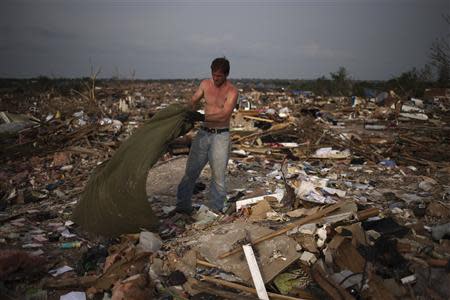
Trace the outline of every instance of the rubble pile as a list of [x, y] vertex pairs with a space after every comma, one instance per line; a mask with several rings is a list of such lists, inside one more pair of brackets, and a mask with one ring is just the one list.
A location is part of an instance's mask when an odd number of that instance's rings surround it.
[[229, 183], [227, 208], [221, 213], [211, 211], [206, 205], [210, 169], [206, 168], [197, 184], [194, 197], [195, 211], [190, 217], [174, 211], [176, 186], [183, 173], [192, 133], [175, 140], [149, 173], [147, 190], [152, 208], [161, 221], [159, 231], [154, 233], [145, 231], [108, 238], [88, 234], [72, 221], [72, 212], [94, 168], [109, 159], [122, 143], [158, 111], [175, 102], [184, 103], [196, 89], [196, 81], [114, 82], [102, 82], [92, 91], [81, 92], [72, 88], [42, 91], [34, 94], [19, 88], [2, 90], [0, 96], [0, 164], [0, 294], [10, 299], [188, 299], [449, 299], [450, 248], [449, 118], [450, 98], [431, 101], [403, 98], [389, 92], [374, 98], [316, 97], [311, 94], [263, 88], [240, 81], [240, 102], [232, 117], [231, 132], [233, 141], [228, 171]]

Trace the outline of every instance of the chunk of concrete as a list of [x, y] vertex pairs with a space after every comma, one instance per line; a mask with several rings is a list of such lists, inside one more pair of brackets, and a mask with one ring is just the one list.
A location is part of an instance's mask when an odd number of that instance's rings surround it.
[[141, 252], [151, 252], [153, 253], [158, 251], [161, 247], [162, 243], [161, 239], [158, 234], [153, 233], [153, 232], [144, 231], [140, 233], [139, 238], [139, 242], [137, 246], [138, 251]]

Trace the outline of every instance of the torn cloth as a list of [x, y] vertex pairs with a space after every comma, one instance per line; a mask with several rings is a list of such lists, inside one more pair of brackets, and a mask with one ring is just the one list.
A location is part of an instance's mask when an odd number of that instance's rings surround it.
[[115, 236], [125, 233], [133, 233], [138, 232], [143, 228], [152, 231], [158, 230], [159, 221], [147, 199], [146, 190], [146, 180], [150, 169], [166, 151], [169, 142], [186, 133], [194, 126], [186, 120], [188, 110], [179, 104], [174, 104], [158, 112], [144, 125], [140, 128], [120, 146], [109, 161], [100, 165], [95, 169], [79, 202], [74, 209], [73, 220], [87, 231], [108, 236]]

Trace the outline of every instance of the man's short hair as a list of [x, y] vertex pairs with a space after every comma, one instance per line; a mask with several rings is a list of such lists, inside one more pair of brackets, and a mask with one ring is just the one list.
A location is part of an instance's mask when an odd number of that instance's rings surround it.
[[222, 71], [227, 77], [229, 74], [230, 68], [230, 64], [226, 57], [222, 57], [214, 59], [211, 65], [211, 71], [214, 72], [219, 70]]

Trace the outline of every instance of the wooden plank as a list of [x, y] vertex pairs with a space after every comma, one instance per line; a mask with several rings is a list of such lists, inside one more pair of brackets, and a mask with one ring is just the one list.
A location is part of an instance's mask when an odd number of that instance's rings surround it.
[[219, 266], [214, 264], [210, 263], [209, 262], [198, 259], [197, 259], [196, 263], [199, 265], [206, 267], [215, 268], [219, 268]]
[[250, 244], [247, 244], [242, 246], [248, 265], [251, 273], [253, 282], [259, 299], [265, 300], [269, 300], [269, 299], [259, 268], [252, 248]]
[[222, 290], [217, 289], [217, 287], [213, 286], [211, 283], [201, 282], [196, 281], [196, 282], [192, 284], [192, 288], [197, 291], [207, 292], [207, 293], [215, 295], [221, 297], [225, 299], [242, 300], [253, 300], [257, 299], [256, 297], [252, 296], [246, 296], [242, 295], [222, 289]]
[[[247, 292], [254, 294], [257, 294], [256, 289], [247, 287], [242, 285], [215, 278], [209, 276], [203, 275], [202, 280], [210, 282], [235, 289]], [[268, 296], [272, 299], [287, 300], [306, 300], [313, 299], [313, 298], [309, 293], [305, 292], [305, 296], [301, 296], [305, 298], [297, 298], [278, 294], [274, 293], [268, 292]]]
[[253, 120], [265, 122], [270, 123], [274, 123], [274, 121], [272, 120], [258, 117], [250, 116], [243, 116], [244, 118]]
[[379, 215], [380, 212], [378, 208], [370, 208], [365, 210], [364, 210], [357, 213], [357, 219], [358, 221], [362, 221], [367, 219], [371, 217], [375, 217], [375, 216]]
[[94, 284], [98, 278], [98, 276], [94, 275], [87, 275], [89, 276], [70, 278], [57, 279], [49, 278], [43, 280], [43, 286], [47, 288], [58, 289], [64, 289], [77, 287], [78, 288], [83, 287], [81, 288], [86, 288]]

